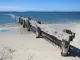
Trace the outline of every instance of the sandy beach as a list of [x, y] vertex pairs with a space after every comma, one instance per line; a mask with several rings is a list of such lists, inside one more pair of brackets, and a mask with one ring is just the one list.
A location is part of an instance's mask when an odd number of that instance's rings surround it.
[[[80, 58], [76, 56], [77, 57], [70, 56], [66, 57], [62, 57], [60, 53], [61, 53], [61, 52], [60, 48], [56, 45], [49, 42], [42, 38], [36, 38], [36, 36], [33, 32], [29, 32], [25, 29], [22, 28], [22, 26], [18, 26], [15, 28], [16, 27], [10, 28], [11, 27], [7, 28], [2, 28], [5, 29], [9, 30], [9, 31], [1, 33], [0, 36], [0, 60], [80, 60]], [[76, 46], [77, 48], [76, 43], [77, 40], [80, 45], [79, 41], [80, 42], [78, 33], [80, 29], [78, 31], [74, 30], [75, 26], [71, 26], [73, 27], [67, 28], [73, 30], [76, 34], [76, 38], [74, 40], [71, 44]], [[77, 28], [76, 26], [76, 29], [80, 27], [80, 26], [79, 24]], [[79, 46], [78, 48], [80, 48]]]

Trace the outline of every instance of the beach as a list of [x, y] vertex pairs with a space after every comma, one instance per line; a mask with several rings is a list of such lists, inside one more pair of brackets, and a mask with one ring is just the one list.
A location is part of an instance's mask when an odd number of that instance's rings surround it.
[[80, 60], [80, 0], [1, 0], [0, 3], [0, 60]]
[[[65, 57], [61, 56], [60, 52], [61, 54], [61, 49], [56, 45], [55, 44], [48, 41], [43, 38], [36, 38], [36, 36], [33, 32], [29, 32], [25, 29], [27, 28], [22, 28], [22, 26], [21, 25], [17, 25], [16, 27], [3, 28], [3, 29], [7, 29], [9, 31], [2, 32], [0, 35], [0, 59], [3, 60], [80, 60], [80, 58], [77, 56], [73, 57], [75, 56], [69, 56]], [[77, 36], [77, 34], [79, 34], [79, 30], [80, 24], [76, 25], [74, 25], [68, 28], [69, 29], [70, 29], [76, 33], [76, 35], [77, 37], [70, 43], [75, 46], [75, 47], [80, 48], [80, 47], [78, 47], [79, 45], [80, 43], [79, 43], [80, 39], [79, 41], [79, 36]], [[74, 30], [75, 26], [78, 31]], [[78, 42], [79, 44], [77, 44], [76, 39], [78, 39]]]

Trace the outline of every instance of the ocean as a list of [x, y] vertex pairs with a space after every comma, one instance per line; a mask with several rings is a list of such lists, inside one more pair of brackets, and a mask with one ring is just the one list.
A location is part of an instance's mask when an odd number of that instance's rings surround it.
[[29, 17], [34, 20], [38, 20], [44, 23], [76, 23], [80, 22], [80, 13], [78, 12], [0, 12], [0, 24], [12, 23], [16, 23], [14, 19], [15, 18], [13, 18], [8, 14], [11, 14], [17, 16], [22, 16], [28, 18]]
[[[71, 26], [71, 25], [76, 23], [80, 23], [80, 12], [0, 12], [0, 27], [9, 26], [13, 26], [14, 25], [15, 27], [17, 23], [18, 25], [18, 20], [19, 16], [22, 16], [28, 18], [28, 17], [32, 19], [33, 20], [38, 20], [42, 22], [43, 23], [49, 24], [49, 27], [53, 27], [54, 29], [54, 27], [59, 28], [63, 28]], [[16, 17], [16, 21], [15, 19]]]

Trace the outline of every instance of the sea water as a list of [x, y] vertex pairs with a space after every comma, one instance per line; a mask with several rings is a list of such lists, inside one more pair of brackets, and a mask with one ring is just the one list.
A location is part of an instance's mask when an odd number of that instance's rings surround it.
[[[28, 17], [34, 20], [38, 20], [41, 21], [43, 23], [49, 24], [49, 27], [53, 27], [54, 28], [54, 27], [57, 27], [57, 28], [64, 28], [65, 27], [71, 26], [72, 24], [74, 24], [74, 23], [80, 23], [80, 12], [0, 12], [0, 26], [1, 27], [0, 30], [1, 30], [1, 32], [8, 31], [8, 30], [4, 30], [1, 28], [5, 26], [10, 26], [13, 27], [13, 25], [16, 26], [16, 24], [19, 24], [17, 23], [18, 21], [19, 16], [22, 16], [28, 18]], [[2, 27], [1, 26], [2, 26]]]
[[[49, 23], [64, 23], [68, 22], [66, 23], [70, 22], [68, 23], [73, 22], [80, 22], [80, 13], [78, 12], [12, 12], [10, 13], [18, 16], [20, 16], [29, 17], [35, 20], [41, 20], [39, 21], [46, 23], [44, 22]], [[7, 11], [7, 13], [8, 13], [8, 12]]]

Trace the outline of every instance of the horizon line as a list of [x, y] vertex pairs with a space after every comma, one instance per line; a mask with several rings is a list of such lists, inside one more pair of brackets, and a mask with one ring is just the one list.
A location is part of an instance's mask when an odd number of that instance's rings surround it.
[[0, 11], [1, 12], [80, 12], [80, 11]]

